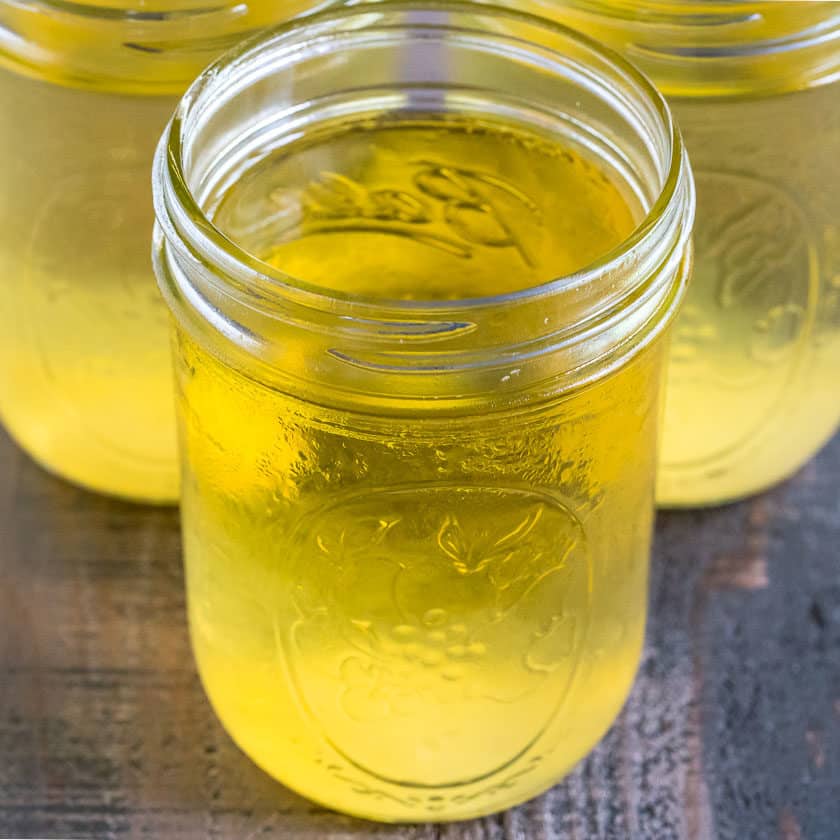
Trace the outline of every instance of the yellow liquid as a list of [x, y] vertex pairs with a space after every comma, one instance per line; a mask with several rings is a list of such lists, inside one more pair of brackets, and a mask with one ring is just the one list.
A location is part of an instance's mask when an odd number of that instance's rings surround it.
[[[175, 360], [186, 480], [182, 498], [190, 627], [199, 670], [210, 701], [233, 738], [267, 772], [314, 800], [357, 815], [386, 820], [449, 820], [490, 812], [530, 797], [552, 784], [590, 750], [614, 719], [632, 683], [643, 639], [660, 373], [664, 355], [659, 342], [596, 384], [530, 408], [438, 412], [428, 403], [395, 416], [372, 405], [364, 413], [318, 405], [316, 395], [259, 381], [262, 374], [233, 368], [178, 331]], [[256, 162], [215, 204], [215, 222], [241, 245], [284, 270], [342, 292], [397, 298], [447, 299], [512, 291], [584, 265], [619, 244], [634, 227], [638, 208], [604, 171], [573, 149], [513, 128], [454, 118], [446, 121], [372, 121], [328, 128]]]
[[692, 14], [706, 16], [704, 26], [687, 24], [687, 3], [584, 0], [510, 0], [511, 5], [567, 23], [623, 52], [642, 67], [666, 94], [683, 134], [697, 182], [695, 267], [687, 298], [674, 330], [667, 386], [657, 500], [665, 506], [716, 504], [749, 495], [790, 476], [828, 440], [840, 423], [840, 157], [840, 81], [823, 84], [811, 50], [772, 49], [767, 56], [724, 61], [697, 58], [703, 51], [788, 38], [798, 30], [824, 25], [839, 14], [837, 2], [740, 2], [692, 3]]
[[17, 441], [45, 467], [89, 488], [133, 498], [161, 501], [176, 499], [178, 486], [167, 311], [156, 288], [149, 257], [153, 216], [149, 175], [153, 150], [176, 101], [170, 97], [140, 97], [57, 85], [48, 80], [21, 75], [0, 64], [0, 160], [4, 161], [0, 197], [0, 417]]
[[840, 83], [771, 97], [696, 100], [679, 98], [673, 102], [692, 156], [698, 191], [695, 275], [674, 331], [668, 381], [661, 469], [657, 496], [665, 504], [690, 504], [726, 501], [760, 490], [792, 474], [834, 433], [840, 417], [840, 178]]
[[[40, 4], [0, 4], [0, 320], [0, 418], [18, 443], [46, 468], [87, 488], [138, 500], [173, 503], [179, 493], [168, 312], [159, 295], [150, 260], [153, 213], [150, 181], [153, 152], [181, 92], [207, 62], [246, 30], [294, 16], [311, 5], [299, 0], [250, 0], [246, 3], [207, 3], [197, 0], [89, 0], [84, 14], [71, 3], [49, 11]], [[117, 11], [137, 10], [139, 4], [148, 13], [147, 20], [132, 14], [119, 21]]]

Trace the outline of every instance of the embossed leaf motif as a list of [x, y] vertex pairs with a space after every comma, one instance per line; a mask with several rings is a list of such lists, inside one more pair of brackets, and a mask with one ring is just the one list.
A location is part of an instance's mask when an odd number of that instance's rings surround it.
[[[513, 755], [548, 722], [571, 680], [585, 630], [589, 570], [583, 533], [575, 516], [555, 498], [518, 490], [435, 487], [387, 491], [342, 500], [303, 525], [295, 566], [298, 621], [288, 630], [277, 629], [287, 647], [301, 696], [343, 751], [357, 762], [373, 762], [378, 775], [405, 779], [407, 773], [421, 772], [418, 755], [431, 757], [432, 741], [474, 758], [474, 744], [485, 740], [487, 725], [498, 731], [491, 746], [482, 747], [489, 769]], [[429, 709], [440, 708], [440, 726], [449, 715], [460, 722], [456, 730], [430, 733]], [[387, 753], [371, 759], [370, 738], [393, 745]], [[514, 729], [503, 724], [510, 714], [521, 715], [525, 725]], [[401, 756], [413, 756], [415, 763], [407, 770]], [[456, 760], [445, 772], [459, 776]]]
[[482, 533], [476, 534], [474, 540], [469, 540], [455, 515], [447, 514], [438, 536], [438, 545], [452, 561], [454, 569], [463, 574], [474, 574], [493, 566], [494, 572], [492, 576], [494, 584], [500, 589], [506, 588], [516, 576], [521, 576], [524, 570], [513, 561], [517, 559], [524, 560], [527, 570], [542, 557], [530, 550], [527, 557], [521, 557], [523, 545], [543, 515], [544, 505], [538, 505], [531, 511], [511, 530], [497, 535], [492, 532], [488, 535]]
[[447, 167], [432, 167], [429, 171], [422, 172], [415, 177], [415, 182], [421, 191], [443, 203], [444, 219], [464, 240], [489, 247], [508, 247], [517, 243], [510, 230], [492, 205], [473, 187], [468, 184], [469, 176], [465, 176], [460, 172]]
[[465, 574], [470, 572], [470, 547], [465, 541], [462, 528], [457, 518], [452, 514], [446, 514], [441, 528], [438, 534], [438, 544], [443, 552], [453, 561], [455, 569]]
[[799, 246], [802, 230], [797, 226], [794, 212], [787, 206], [762, 200], [742, 209], [713, 237], [704, 237], [708, 242], [708, 254], [720, 260], [720, 277], [718, 291], [719, 304], [726, 309], [737, 305], [754, 293], [772, 277], [777, 276], [790, 257], [791, 251]]
[[540, 575], [560, 568], [565, 561], [569, 551], [574, 547], [575, 541], [570, 539], [563, 540], [560, 534], [556, 542], [548, 542], [537, 528], [544, 517], [545, 506], [537, 506], [524, 517], [513, 529], [502, 534], [495, 542], [489, 554], [492, 560], [489, 570], [490, 580], [499, 592], [513, 591], [518, 586], [527, 585], [538, 579]]
[[520, 211], [525, 210], [538, 219], [540, 214], [536, 204], [523, 193], [508, 183], [489, 174], [423, 161], [421, 171], [414, 176], [414, 183], [422, 193], [443, 203], [444, 218], [451, 229], [457, 232], [465, 241], [488, 247], [515, 247], [527, 265], [533, 264], [521, 239], [515, 233], [494, 198], [512, 199]]
[[428, 211], [424, 203], [416, 197], [401, 191], [390, 189], [374, 191], [371, 195], [372, 217], [384, 221], [394, 220], [400, 222], [417, 224], [429, 221]]

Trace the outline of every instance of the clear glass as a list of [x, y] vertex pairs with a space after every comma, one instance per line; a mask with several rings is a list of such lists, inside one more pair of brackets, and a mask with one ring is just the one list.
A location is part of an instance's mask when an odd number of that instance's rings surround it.
[[153, 217], [149, 178], [155, 145], [181, 93], [210, 60], [247, 31], [286, 19], [308, 5], [301, 2], [186, 2], [60, 2], [56, 0], [0, 0], [0, 262], [0, 417], [16, 441], [46, 468], [85, 487], [134, 499], [161, 502], [177, 499], [178, 477], [167, 314], [148, 263]]
[[795, 472], [836, 431], [840, 417], [840, 156], [840, 5], [836, 2], [698, 2], [690, 0], [639, 0], [633, 3], [598, 0], [511, 0], [514, 6], [570, 24], [608, 43], [639, 64], [666, 94], [684, 133], [697, 181], [696, 275], [675, 331], [669, 369], [663, 446], [657, 496], [663, 506], [703, 505], [731, 501], [761, 490]]
[[[643, 641], [660, 390], [667, 330], [686, 284], [694, 194], [686, 157], [664, 102], [637, 71], [575, 33], [522, 15], [458, 4], [426, 2], [360, 7], [314, 17], [240, 48], [210, 69], [187, 94], [160, 146], [155, 165], [156, 270], [175, 321], [174, 346], [183, 469], [182, 508], [190, 631], [203, 687], [232, 738], [265, 770], [303, 795], [340, 810], [380, 820], [455, 820], [499, 810], [548, 788], [594, 746], [619, 711], [633, 680]], [[497, 290], [513, 264], [520, 275], [564, 238], [586, 242], [602, 214], [552, 222], [555, 195], [540, 181], [565, 172], [581, 175], [575, 201], [618, 189], [639, 215], [629, 234], [576, 272], [481, 297], [462, 297], [480, 266], [479, 287]], [[302, 252], [307, 276], [286, 272]], [[536, 178], [526, 162], [554, 159]]]

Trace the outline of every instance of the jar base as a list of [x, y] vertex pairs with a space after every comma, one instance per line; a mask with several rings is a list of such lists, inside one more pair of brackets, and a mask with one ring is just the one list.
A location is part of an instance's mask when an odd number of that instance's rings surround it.
[[[464, 822], [498, 814], [536, 799], [567, 778], [601, 742], [615, 723], [614, 717], [587, 747], [584, 753], [561, 771], [530, 789], [499, 800], [488, 807], [478, 807], [449, 815], [431, 812], [426, 810], [402, 814], [354, 807], [350, 805], [336, 804], [290, 779], [281, 777], [272, 772], [250, 753], [225, 725], [202, 680], [202, 687], [213, 711], [228, 735], [239, 750], [260, 770], [291, 792], [333, 812], [368, 821], [394, 825], [405, 825], [421, 823], [432, 823], [439, 824]], [[626, 702], [632, 688], [632, 681], [618, 709], [617, 716]]]
[[739, 487], [734, 486], [729, 473], [724, 473], [713, 476], [701, 476], [690, 482], [685, 480], [676, 481], [672, 479], [664, 481], [660, 475], [657, 485], [656, 496], [656, 507], [661, 510], [701, 509], [721, 507], [738, 503], [770, 491], [796, 477], [834, 436], [838, 432], [836, 427], [814, 445], [805, 458], [798, 459], [792, 464], [788, 464], [762, 480], [748, 483]]
[[[390, 782], [361, 768], [343, 754], [334, 741], [308, 719], [305, 709], [290, 701], [278, 685], [283, 670], [278, 665], [242, 668], [238, 656], [221, 657], [219, 649], [210, 650], [199, 626], [207, 622], [202, 608], [194, 609], [199, 599], [193, 591], [190, 630], [201, 686], [214, 713], [231, 740], [263, 772], [297, 794], [328, 809], [362, 819], [393, 824], [427, 822], [441, 823], [458, 822], [495, 814], [534, 799], [567, 777], [606, 735], [626, 703], [640, 665], [642, 641], [640, 633], [624, 657], [614, 650], [615, 663], [603, 662], [582, 678], [576, 690], [579, 705], [587, 695], [591, 709], [596, 706], [600, 724], [588, 725], [568, 707], [553, 736], [542, 741], [542, 746], [549, 746], [547, 761], [536, 743], [505, 769], [477, 782], [440, 786]], [[555, 752], [568, 745], [567, 762], [551, 762], [551, 741]], [[234, 685], [225, 679], [233, 670], [239, 675]], [[445, 710], [439, 728], [446, 730]], [[191, 586], [200, 575], [192, 574]], [[492, 742], [492, 729], [486, 735]]]
[[165, 506], [175, 506], [179, 503], [178, 481], [163, 477], [155, 477], [150, 480], [114, 470], [115, 479], [110, 481], [102, 480], [85, 467], [91, 466], [81, 458], [78, 467], [55, 465], [49, 457], [40, 453], [38, 447], [30, 444], [25, 435], [20, 434], [2, 417], [2, 428], [20, 451], [42, 470], [51, 476], [86, 492], [106, 496], [123, 502], [140, 505]]

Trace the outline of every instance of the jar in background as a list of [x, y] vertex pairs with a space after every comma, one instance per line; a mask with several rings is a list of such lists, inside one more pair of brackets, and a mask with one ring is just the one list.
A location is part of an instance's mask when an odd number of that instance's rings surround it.
[[688, 164], [665, 104], [641, 74], [581, 35], [527, 16], [469, 5], [423, 2], [362, 6], [313, 17], [244, 45], [210, 68], [188, 92], [160, 146], [155, 165], [156, 269], [175, 322], [174, 348], [184, 480], [182, 506], [190, 632], [199, 671], [213, 707], [237, 744], [267, 772], [311, 799], [360, 816], [384, 820], [457, 820], [503, 809], [548, 788], [590, 750], [615, 718], [632, 683], [643, 641], [664, 339], [686, 281], [694, 196]]
[[513, 6], [569, 24], [615, 47], [645, 70], [667, 97], [681, 126], [696, 177], [698, 200], [694, 279], [673, 335], [657, 501], [666, 506], [705, 505], [733, 500], [763, 489], [787, 477], [816, 452], [837, 429], [840, 412], [840, 90], [840, 2], [700, 2], [696, 0], [510, 0]]
[[0, 0], [0, 297], [0, 418], [17, 442], [47, 469], [88, 488], [137, 500], [175, 501], [178, 489], [167, 314], [156, 287], [149, 259], [153, 214], [149, 182], [154, 147], [184, 88], [213, 57], [248, 31], [286, 19], [308, 7], [303, 0], [208, 3], [204, 0], [90, 0], [79, 2]]

